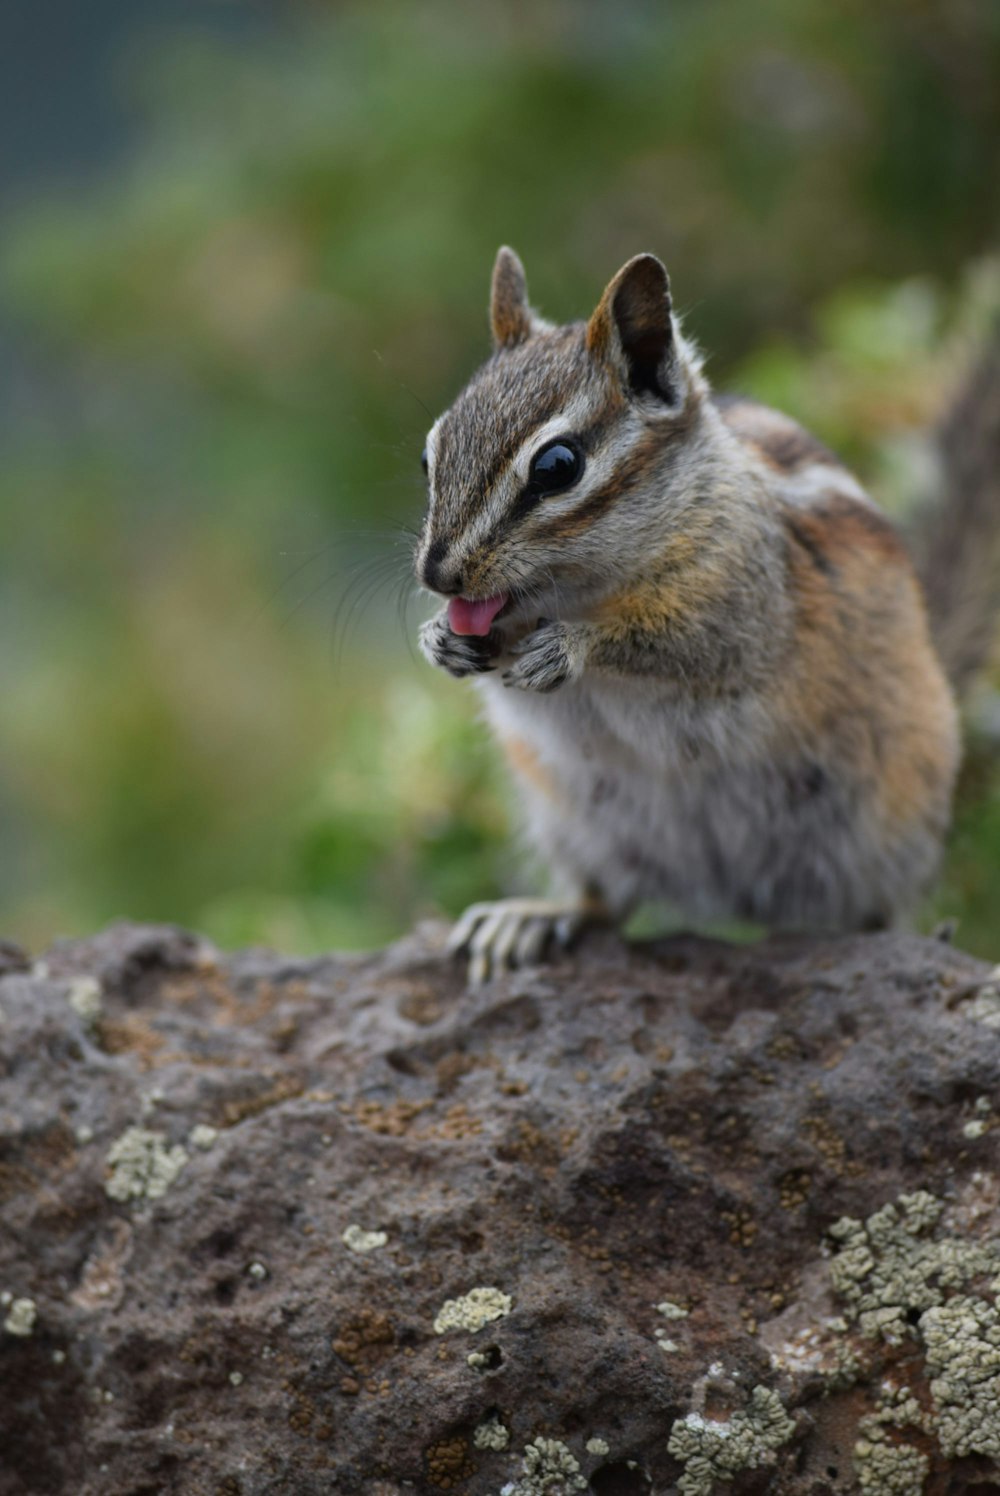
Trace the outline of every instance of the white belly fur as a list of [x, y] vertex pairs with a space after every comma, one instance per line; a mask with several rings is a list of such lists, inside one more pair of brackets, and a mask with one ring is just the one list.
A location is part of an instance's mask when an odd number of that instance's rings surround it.
[[[478, 682], [488, 717], [501, 740], [515, 738], [530, 748], [551, 785], [549, 794], [527, 779], [521, 787], [523, 832], [552, 868], [558, 884], [594, 883], [618, 913], [645, 899], [662, 899], [693, 919], [750, 918], [775, 926], [850, 928], [891, 916], [909, 901], [934, 871], [936, 848], [924, 835], [888, 846], [866, 810], [826, 765], [817, 775], [823, 787], [815, 794], [775, 763], [774, 739], [763, 702], [751, 696], [738, 703], [690, 704], [662, 682], [590, 676], [542, 697], [508, 689], [494, 678]], [[786, 762], [809, 761], [808, 745], [792, 746]]]

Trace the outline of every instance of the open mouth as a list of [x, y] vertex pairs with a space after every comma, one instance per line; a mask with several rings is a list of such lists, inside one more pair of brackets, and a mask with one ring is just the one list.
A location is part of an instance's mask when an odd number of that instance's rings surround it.
[[448, 606], [448, 620], [451, 631], [457, 635], [469, 635], [482, 637], [488, 634], [495, 620], [510, 601], [509, 593], [500, 593], [484, 600], [473, 600], [461, 597], [451, 599]]

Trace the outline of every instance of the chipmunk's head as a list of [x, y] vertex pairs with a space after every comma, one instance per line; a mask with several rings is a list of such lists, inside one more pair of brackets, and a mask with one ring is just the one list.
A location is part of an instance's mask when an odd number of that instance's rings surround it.
[[513, 250], [501, 248], [494, 267], [491, 300], [494, 353], [429, 433], [423, 459], [429, 482], [429, 506], [415, 561], [418, 578], [429, 589], [448, 598], [452, 628], [457, 633], [487, 634], [497, 618], [512, 631], [535, 624], [539, 615], [570, 617], [623, 576], [635, 576], [654, 534], [661, 534], [670, 491], [682, 492], [690, 462], [691, 439], [704, 389], [696, 356], [682, 337], [672, 313], [668, 276], [661, 262], [649, 253], [632, 258], [612, 279], [589, 321], [554, 328], [529, 307], [524, 269]]

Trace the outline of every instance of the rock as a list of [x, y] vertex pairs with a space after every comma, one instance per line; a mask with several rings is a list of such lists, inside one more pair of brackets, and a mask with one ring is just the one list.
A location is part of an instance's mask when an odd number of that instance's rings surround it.
[[983, 965], [939, 942], [892, 935], [826, 941], [788, 938], [740, 948], [685, 936], [633, 948], [597, 936], [559, 965], [466, 993], [435, 926], [376, 956], [295, 960], [256, 950], [228, 957], [178, 930], [120, 925], [89, 941], [60, 943], [29, 970], [17, 954], [0, 963], [0, 1315], [15, 1325], [0, 1331], [0, 1493], [99, 1496], [460, 1493], [464, 1496], [622, 1496], [772, 1492], [782, 1496], [1000, 1492], [1000, 985]]

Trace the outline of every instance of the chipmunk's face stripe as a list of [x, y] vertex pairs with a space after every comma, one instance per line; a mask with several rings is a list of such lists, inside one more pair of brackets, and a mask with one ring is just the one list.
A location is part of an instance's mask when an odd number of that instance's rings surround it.
[[[565, 410], [537, 434], [533, 441], [524, 445], [509, 475], [513, 485], [513, 497], [493, 507], [481, 524], [474, 526], [473, 538], [479, 550], [490, 550], [530, 518], [530, 538], [548, 539], [579, 532], [592, 520], [576, 519], [576, 515], [597, 517], [622, 489], [615, 479], [623, 459], [627, 469], [631, 449], [649, 433], [639, 424], [634, 430], [611, 418], [599, 407], [586, 430], [569, 424], [583, 416], [581, 407]], [[569, 434], [588, 455], [581, 478], [561, 493], [539, 496], [526, 485], [531, 459], [547, 442]], [[613, 427], [618, 433], [618, 439], [609, 441], [606, 436]]]
[[[587, 349], [584, 324], [539, 332], [524, 342], [497, 351], [428, 434], [427, 449], [430, 496], [416, 570], [428, 587], [476, 599], [531, 586], [577, 564], [564, 543], [589, 532], [616, 503], [652, 481], [663, 454], [688, 425], [698, 400], [668, 410], [661, 399], [635, 392]], [[563, 444], [582, 458], [576, 473], [569, 458], [563, 462], [563, 482], [549, 485], [532, 476], [532, 463], [551, 444]]]
[[470, 501], [487, 500], [522, 446], [574, 398], [592, 372], [584, 350], [582, 326], [570, 325], [531, 339], [531, 344], [498, 350], [436, 425], [436, 499], [467, 509]]
[[609, 453], [605, 482], [592, 488], [575, 503], [539, 515], [539, 524], [535, 532], [539, 538], [549, 541], [562, 540], [582, 533], [589, 528], [614, 504], [649, 478], [650, 469], [663, 447], [664, 437], [661, 430], [641, 428], [623, 451], [624, 444], [615, 444], [615, 450]]
[[509, 464], [509, 476], [511, 481], [523, 488], [529, 481], [532, 460], [539, 451], [553, 441], [562, 438], [572, 438], [580, 444], [585, 452], [591, 450], [584, 438], [584, 431], [592, 424], [595, 414], [594, 399], [586, 392], [576, 399], [566, 403], [542, 424], [526, 434], [511, 457]]
[[499, 481], [526, 444], [541, 445], [538, 433], [552, 424], [551, 415], [555, 407], [554, 401], [551, 406], [538, 412], [537, 417], [530, 425], [491, 450], [477, 453], [459, 449], [453, 445], [448, 427], [444, 427], [439, 445], [441, 465], [447, 463], [467, 495], [488, 496], [496, 490]]
[[[502, 470], [498, 472], [481, 508], [466, 524], [463, 534], [464, 546], [480, 551], [494, 546], [538, 506], [562, 506], [573, 503], [600, 475], [600, 459], [589, 456], [595, 445], [590, 433], [596, 429], [603, 414], [602, 403], [595, 404], [593, 392], [586, 392], [573, 401], [564, 403], [559, 411], [521, 437]], [[581, 478], [562, 492], [545, 496], [529, 489], [532, 460], [544, 447], [561, 438], [568, 439], [581, 448], [586, 458]]]
[[427, 435], [423, 452], [425, 460], [425, 473], [429, 482], [433, 484], [433, 478], [436, 462], [438, 434], [443, 418], [438, 418]]
[[[422, 544], [419, 548], [424, 560], [418, 560], [417, 573], [424, 574], [424, 562], [432, 549], [440, 562], [459, 551], [467, 558], [473, 550], [482, 548], [496, 519], [495, 512], [506, 507], [498, 501], [503, 489], [501, 481], [513, 458], [523, 446], [535, 440], [532, 433], [546, 425], [547, 411], [537, 411], [526, 436], [523, 428], [482, 460], [476, 452], [470, 452], [462, 441], [466, 428], [463, 421], [448, 420], [450, 412], [439, 418], [430, 431], [425, 446], [430, 497]], [[463, 512], [469, 493], [484, 496], [485, 504], [480, 513], [470, 518]], [[456, 480], [463, 507], [457, 508], [448, 502], [447, 483]], [[469, 401], [473, 392], [467, 392], [463, 399]]]

